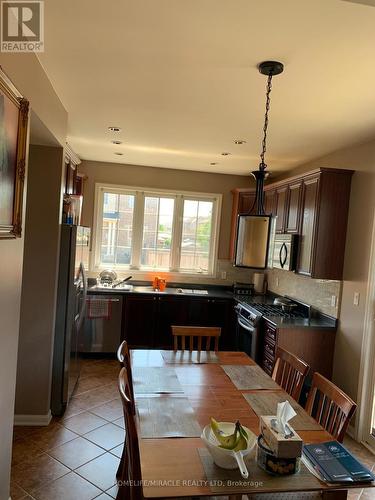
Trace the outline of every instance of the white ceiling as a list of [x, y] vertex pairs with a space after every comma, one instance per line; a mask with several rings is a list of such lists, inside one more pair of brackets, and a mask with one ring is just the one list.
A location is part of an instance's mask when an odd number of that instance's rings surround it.
[[[279, 60], [285, 64], [284, 74], [274, 78], [271, 107], [267, 163], [271, 171], [285, 170], [315, 157], [353, 143], [375, 137], [375, 63], [375, 7], [339, 0], [104, 0], [47, 0], [46, 5], [45, 42], [46, 52], [40, 55], [40, 60], [69, 114], [69, 143], [82, 159], [226, 173], [244, 174], [257, 168], [263, 122], [266, 77], [259, 74], [256, 65], [267, 58]], [[109, 125], [122, 126], [122, 132], [116, 135], [107, 131]], [[124, 143], [118, 147], [110, 143], [111, 139], [120, 139]], [[234, 139], [246, 139], [246, 145], [234, 145]], [[219, 154], [227, 151], [233, 153], [225, 158]]]

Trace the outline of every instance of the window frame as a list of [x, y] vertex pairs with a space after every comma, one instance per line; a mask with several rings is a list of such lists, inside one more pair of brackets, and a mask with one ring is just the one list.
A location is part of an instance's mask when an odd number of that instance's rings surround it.
[[[111, 264], [100, 264], [101, 246], [101, 239], [103, 220], [103, 207], [104, 193], [131, 195], [135, 197], [134, 203], [131, 254], [131, 261], [129, 265], [112, 265], [113, 269], [119, 273], [129, 271], [138, 277], [155, 272], [166, 274], [170, 276], [194, 276], [217, 277], [217, 267], [222, 200], [222, 194], [216, 193], [208, 193], [137, 187], [105, 183], [95, 183], [95, 189], [94, 208], [92, 257], [90, 261], [90, 270], [97, 272], [110, 267]], [[173, 219], [170, 269], [164, 269], [141, 267], [141, 255], [143, 239], [144, 209], [144, 196], [155, 196], [175, 199]], [[209, 268], [206, 273], [190, 270], [183, 271], [178, 268], [180, 262], [183, 218], [184, 200], [213, 202], [209, 258]]]

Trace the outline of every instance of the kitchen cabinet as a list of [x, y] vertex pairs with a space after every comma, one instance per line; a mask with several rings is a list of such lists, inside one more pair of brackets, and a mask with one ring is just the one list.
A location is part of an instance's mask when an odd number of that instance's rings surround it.
[[126, 339], [131, 348], [141, 348], [152, 347], [154, 343], [154, 330], [157, 304], [155, 295], [130, 295], [125, 298], [124, 296], [123, 319], [123, 323], [124, 327], [122, 335], [122, 339]]
[[288, 185], [276, 189], [276, 207], [275, 214], [277, 218], [276, 221], [276, 233], [285, 233], [285, 223], [287, 207], [288, 191]]
[[254, 204], [255, 198], [255, 192], [241, 192], [239, 196], [239, 209], [238, 214], [249, 214]]
[[221, 328], [221, 334], [219, 342], [219, 350], [230, 350], [234, 349], [235, 342], [234, 337], [234, 332], [231, 331], [235, 321], [232, 315], [232, 304], [231, 300], [214, 298], [190, 298], [189, 313], [189, 325], [194, 326], [216, 326]]
[[[329, 168], [318, 168], [313, 171], [266, 185], [265, 190], [265, 212], [277, 216], [276, 223], [276, 233], [298, 234], [298, 255], [296, 273], [318, 279], [342, 280], [351, 183], [353, 171], [349, 170]], [[255, 196], [254, 190], [233, 190], [232, 228], [229, 252], [233, 261], [235, 248], [237, 216], [246, 204], [244, 200], [249, 200], [251, 195]]]
[[164, 348], [169, 349], [173, 347], [173, 342], [171, 330], [171, 325], [198, 326], [219, 326], [222, 330], [219, 345], [221, 350], [229, 350], [234, 349], [234, 335], [231, 329], [235, 322], [232, 316], [232, 299], [228, 299], [184, 296], [151, 295], [129, 294], [124, 299], [123, 328], [122, 338], [127, 340], [131, 348]]
[[303, 184], [301, 180], [295, 183], [289, 184], [288, 193], [285, 228], [285, 232], [291, 234], [299, 234], [300, 224], [301, 208], [302, 190]]
[[298, 273], [312, 276], [313, 255], [314, 229], [316, 222], [318, 197], [319, 179], [318, 175], [311, 178], [304, 181], [303, 194], [303, 206], [301, 232], [299, 246], [299, 252], [297, 268]]
[[317, 371], [329, 379], [331, 379], [332, 375], [333, 359], [336, 329], [332, 328], [304, 327], [306, 328], [278, 328], [272, 323], [267, 320], [263, 320], [263, 351], [261, 357], [261, 365], [265, 372], [271, 376], [276, 359], [277, 348], [279, 347], [290, 352], [308, 363], [311, 369], [310, 373]]
[[157, 305], [155, 322], [154, 347], [157, 348], [169, 349], [173, 348], [173, 342], [171, 330], [171, 325], [181, 326], [189, 324], [188, 317], [188, 302], [184, 297], [164, 296], [156, 296]]
[[265, 213], [268, 215], [275, 215], [276, 211], [276, 191], [274, 190], [266, 190], [265, 193], [264, 201]]
[[319, 169], [318, 174], [306, 176], [303, 181], [302, 225], [301, 230], [301, 240], [297, 268], [297, 272], [318, 279], [325, 279], [338, 280], [342, 279], [343, 271], [349, 205], [352, 171], [337, 169]]

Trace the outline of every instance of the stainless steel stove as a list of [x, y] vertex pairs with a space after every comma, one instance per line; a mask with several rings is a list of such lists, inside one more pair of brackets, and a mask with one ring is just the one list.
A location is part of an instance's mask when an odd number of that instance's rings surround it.
[[250, 310], [254, 310], [258, 312], [262, 316], [272, 317], [275, 316], [285, 318], [303, 318], [308, 317], [304, 311], [298, 309], [291, 312], [287, 312], [283, 311], [282, 306], [273, 304], [266, 304], [254, 303], [245, 307]]
[[274, 317], [288, 319], [309, 318], [309, 306], [295, 301], [297, 307], [290, 312], [283, 311], [282, 306], [278, 305], [272, 303], [272, 299], [260, 298], [258, 303], [256, 297], [241, 297], [240, 301], [235, 308], [237, 315], [236, 342], [238, 350], [245, 352], [254, 360], [258, 361], [259, 332], [262, 317], [273, 319]]

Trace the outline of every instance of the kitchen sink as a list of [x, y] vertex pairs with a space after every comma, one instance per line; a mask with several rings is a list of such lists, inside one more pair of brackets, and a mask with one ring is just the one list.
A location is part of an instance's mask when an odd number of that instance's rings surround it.
[[133, 285], [124, 283], [125, 284], [120, 284], [117, 286], [116, 287], [103, 285], [96, 285], [91, 289], [101, 290], [114, 291], [118, 290], [125, 291], [133, 291]]

